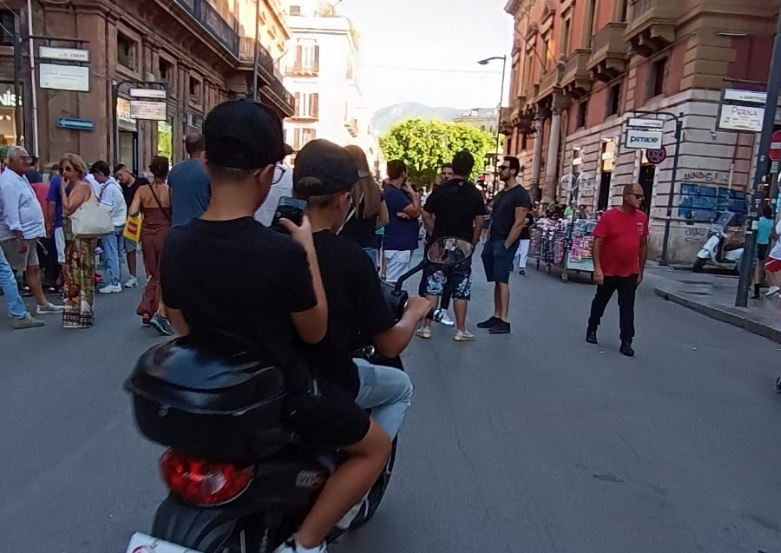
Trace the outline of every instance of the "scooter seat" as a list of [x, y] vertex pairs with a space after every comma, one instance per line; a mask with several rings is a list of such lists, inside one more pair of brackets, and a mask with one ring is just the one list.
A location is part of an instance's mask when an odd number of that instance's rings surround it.
[[726, 245], [724, 249], [725, 252], [728, 252], [744, 248], [744, 244], [729, 244], [731, 245]]

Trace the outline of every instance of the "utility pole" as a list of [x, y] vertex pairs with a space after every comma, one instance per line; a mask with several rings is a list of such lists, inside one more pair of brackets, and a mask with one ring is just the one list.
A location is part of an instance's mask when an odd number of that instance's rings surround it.
[[769, 151], [773, 133], [781, 83], [781, 17], [780, 15], [774, 41], [773, 52], [768, 81], [764, 117], [757, 155], [755, 172], [751, 194], [743, 255], [741, 260], [739, 281], [735, 303], [736, 307], [747, 307], [748, 303], [749, 288], [753, 278], [753, 270], [756, 254], [756, 231], [758, 227], [759, 214], [766, 195], [770, 170]]

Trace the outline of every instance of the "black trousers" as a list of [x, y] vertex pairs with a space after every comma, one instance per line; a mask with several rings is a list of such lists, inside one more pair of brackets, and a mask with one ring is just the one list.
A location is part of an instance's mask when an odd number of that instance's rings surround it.
[[637, 274], [625, 277], [605, 276], [603, 284], [598, 286], [592, 303], [588, 326], [588, 331], [596, 331], [600, 323], [606, 307], [614, 293], [617, 291], [620, 316], [620, 340], [625, 341], [631, 341], [635, 336], [634, 317], [634, 307], [637, 285]]

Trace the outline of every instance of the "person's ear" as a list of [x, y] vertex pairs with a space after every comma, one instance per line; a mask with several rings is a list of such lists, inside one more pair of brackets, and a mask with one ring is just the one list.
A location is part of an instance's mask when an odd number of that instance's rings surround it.
[[270, 164], [263, 168], [259, 173], [259, 182], [267, 187], [271, 186], [275, 174], [276, 166], [275, 164]]

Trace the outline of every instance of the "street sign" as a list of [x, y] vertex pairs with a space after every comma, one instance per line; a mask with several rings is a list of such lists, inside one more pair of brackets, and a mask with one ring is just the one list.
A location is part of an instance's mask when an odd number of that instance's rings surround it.
[[43, 63], [39, 65], [40, 73], [40, 88], [45, 89], [85, 92], [90, 92], [90, 83], [89, 66], [66, 65]]
[[164, 89], [140, 88], [132, 88], [128, 91], [131, 98], [139, 98], [156, 99], [165, 100], [167, 97], [167, 91]]
[[632, 128], [628, 128], [626, 134], [625, 147], [631, 149], [650, 149], [648, 150], [661, 149], [663, 146], [663, 131], [659, 130], [648, 130]]
[[90, 61], [90, 51], [86, 49], [68, 48], [61, 48], [45, 46], [39, 46], [39, 57], [42, 59], [74, 62], [87, 63]]
[[667, 157], [667, 153], [666, 149], [663, 145], [660, 149], [650, 149], [646, 151], [646, 157], [651, 164], [658, 165], [665, 161]]
[[761, 132], [765, 109], [766, 93], [733, 89], [725, 89], [722, 93], [722, 99], [719, 107], [717, 127], [719, 130], [745, 132]]
[[769, 153], [768, 155], [771, 160], [775, 162], [779, 161], [781, 158], [781, 131], [775, 131], [772, 136]]
[[57, 119], [57, 127], [66, 129], [82, 131], [93, 131], [95, 126], [92, 120], [73, 118], [61, 117]]
[[166, 102], [142, 100], [130, 100], [130, 115], [133, 119], [140, 120], [167, 121], [167, 106]]
[[633, 128], [650, 129], [664, 129], [664, 121], [656, 119], [634, 118], [630, 118], [626, 126]]

